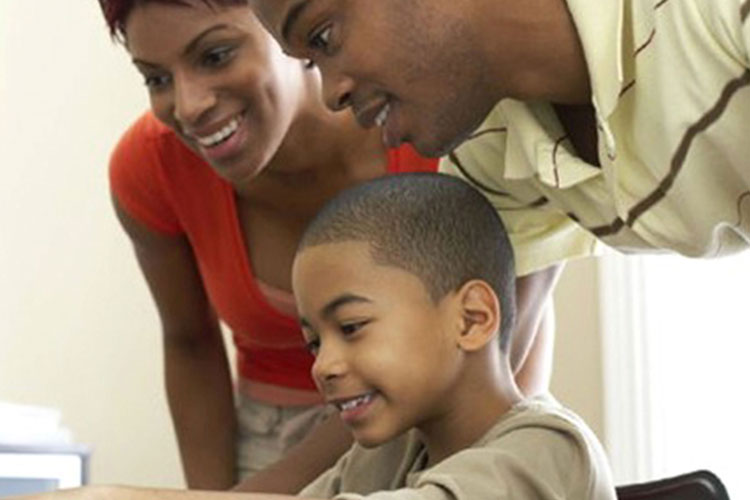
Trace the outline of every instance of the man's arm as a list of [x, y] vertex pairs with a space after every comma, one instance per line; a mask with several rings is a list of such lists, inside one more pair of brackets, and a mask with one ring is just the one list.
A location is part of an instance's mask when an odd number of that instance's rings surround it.
[[549, 391], [555, 325], [552, 292], [563, 269], [563, 264], [557, 264], [540, 271], [518, 278], [516, 288], [517, 310], [516, 327], [511, 338], [510, 357], [517, 384], [524, 394], [531, 396]]

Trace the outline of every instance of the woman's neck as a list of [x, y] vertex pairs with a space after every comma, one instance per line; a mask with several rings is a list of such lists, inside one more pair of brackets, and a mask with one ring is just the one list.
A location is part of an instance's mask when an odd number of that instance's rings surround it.
[[371, 178], [375, 172], [385, 172], [387, 154], [378, 131], [374, 129], [366, 130], [359, 127], [349, 112], [329, 112], [319, 100], [301, 111], [294, 120], [279, 149], [260, 174], [247, 185], [236, 189], [240, 198], [263, 200], [280, 200], [278, 196], [295, 194], [310, 198], [317, 199], [321, 196], [327, 196], [341, 185], [346, 185], [348, 179]]

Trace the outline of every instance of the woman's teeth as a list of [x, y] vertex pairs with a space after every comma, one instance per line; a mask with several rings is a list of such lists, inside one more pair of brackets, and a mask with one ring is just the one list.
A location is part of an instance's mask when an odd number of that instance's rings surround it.
[[390, 110], [390, 104], [386, 104], [383, 108], [378, 114], [375, 119], [375, 122], [376, 126], [381, 127], [385, 124], [388, 114]]
[[206, 137], [196, 137], [197, 142], [204, 147], [213, 147], [226, 140], [238, 129], [241, 120], [241, 116], [236, 116], [225, 126], [220, 130]]
[[371, 401], [372, 397], [372, 394], [368, 394], [337, 404], [340, 411], [348, 411], [365, 404]]

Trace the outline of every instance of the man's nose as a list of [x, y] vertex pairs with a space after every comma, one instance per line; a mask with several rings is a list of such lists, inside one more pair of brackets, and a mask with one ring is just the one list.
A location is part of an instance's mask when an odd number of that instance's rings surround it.
[[351, 105], [352, 95], [355, 85], [354, 80], [330, 68], [321, 67], [322, 81], [322, 89], [324, 100], [328, 108], [334, 111], [339, 111], [344, 109]]
[[195, 126], [206, 111], [212, 108], [216, 103], [216, 94], [213, 88], [201, 79], [195, 77], [183, 76], [179, 77], [175, 76], [174, 83], [174, 93], [173, 114], [175, 119], [183, 126]]

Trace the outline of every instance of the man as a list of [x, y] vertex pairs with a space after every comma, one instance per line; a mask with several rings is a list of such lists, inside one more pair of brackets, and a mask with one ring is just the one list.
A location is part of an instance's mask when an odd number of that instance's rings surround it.
[[442, 170], [461, 176], [481, 189], [498, 209], [510, 234], [521, 276], [568, 258], [592, 254], [598, 239], [624, 251], [672, 250], [690, 256], [719, 256], [746, 248], [750, 237], [750, 62], [750, 0], [529, 0], [250, 0], [266, 26], [292, 55], [311, 59], [323, 73], [325, 101], [333, 109], [351, 108], [363, 126], [381, 125], [388, 145], [411, 141], [423, 155], [447, 155]]

